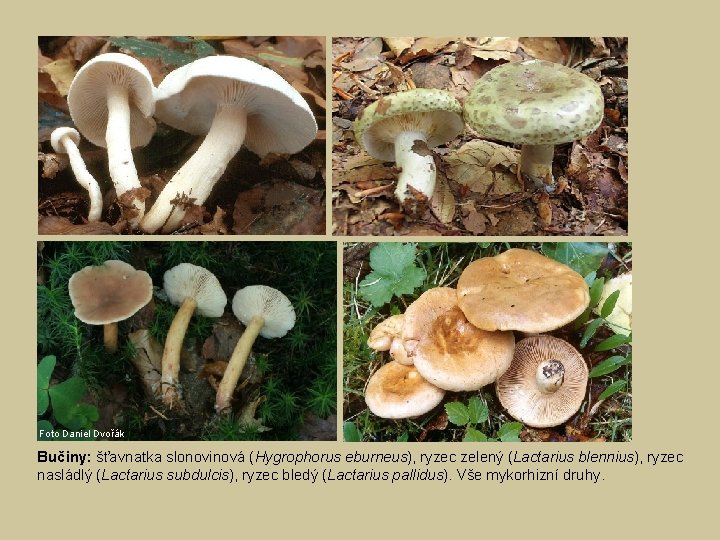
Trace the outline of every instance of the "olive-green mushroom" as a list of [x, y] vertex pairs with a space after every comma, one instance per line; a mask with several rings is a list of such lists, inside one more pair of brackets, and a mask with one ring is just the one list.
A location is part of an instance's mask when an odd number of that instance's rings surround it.
[[430, 149], [450, 141], [463, 131], [464, 125], [461, 114], [462, 108], [457, 99], [446, 90], [418, 88], [382, 97], [363, 110], [355, 121], [354, 128], [355, 137], [365, 151], [373, 157], [386, 161], [394, 161], [401, 171], [395, 193], [401, 203], [420, 194], [428, 199], [432, 197], [435, 185], [436, 171], [433, 155]]
[[464, 117], [467, 124], [483, 137], [522, 145], [520, 163], [520, 172], [538, 187], [551, 192], [555, 189], [552, 166], [555, 145], [566, 143], [585, 137], [597, 129], [603, 119], [604, 103], [602, 91], [595, 81], [576, 70], [551, 62], [535, 60], [504, 64], [489, 71], [477, 81], [464, 103]]

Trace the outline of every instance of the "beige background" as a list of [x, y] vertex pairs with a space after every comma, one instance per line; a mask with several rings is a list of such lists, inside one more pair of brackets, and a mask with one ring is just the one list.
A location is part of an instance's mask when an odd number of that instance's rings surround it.
[[[671, 8], [640, 7], [638, 2], [425, 2], [421, 4], [378, 2], [234, 2], [215, 9], [210, 2], [157, 4], [130, 0], [117, 4], [78, 1], [64, 4], [18, 3], [19, 17], [6, 12], [2, 48], [3, 122], [13, 130], [3, 135], [4, 186], [9, 196], [2, 207], [4, 277], [15, 280], [6, 289], [2, 321], [5, 365], [2, 398], [3, 527], [15, 537], [83, 538], [247, 536], [276, 537], [282, 532], [309, 537], [382, 537], [419, 531], [422, 537], [457, 535], [557, 538], [628, 538], [640, 534], [653, 538], [702, 538], [709, 535], [717, 502], [717, 400], [718, 352], [712, 343], [718, 322], [715, 247], [717, 175], [705, 162], [717, 137], [717, 92], [713, 14], [700, 12], [700, 1], [690, 0]], [[600, 467], [607, 479], [597, 485], [582, 483], [517, 483], [513, 485], [452, 482], [444, 486], [429, 484], [344, 483], [331, 486], [281, 483], [252, 486], [193, 483], [42, 484], [36, 481], [33, 380], [35, 376], [35, 222], [34, 147], [36, 139], [35, 56], [37, 35], [124, 34], [160, 34], [331, 35], [626, 35], [630, 37], [631, 155], [630, 237], [634, 244], [635, 301], [634, 442], [620, 445], [523, 445], [522, 450], [683, 452], [686, 460], [682, 466], [620, 468], [611, 466]], [[62, 444], [41, 447], [89, 452], [101, 448], [119, 451], [157, 449], [161, 452], [265, 448], [271, 451], [401, 451], [402, 445], [186, 443], [112, 443]], [[422, 451], [462, 451], [467, 447], [427, 444]]]

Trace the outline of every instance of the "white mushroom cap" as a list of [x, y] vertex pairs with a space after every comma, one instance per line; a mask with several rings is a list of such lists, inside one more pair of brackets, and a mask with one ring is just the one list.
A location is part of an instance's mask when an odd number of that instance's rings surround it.
[[238, 290], [233, 299], [232, 308], [235, 316], [247, 327], [255, 317], [261, 317], [265, 322], [258, 334], [266, 338], [277, 338], [283, 336], [294, 327], [296, 318], [294, 309], [289, 299], [281, 292], [273, 288], [262, 285], [254, 285]]
[[105, 325], [122, 321], [132, 316], [151, 300], [153, 291], [151, 278], [146, 272], [137, 270], [129, 264], [118, 260], [109, 260], [99, 266], [88, 266], [72, 275], [68, 283], [68, 293], [75, 309], [75, 315], [79, 320], [92, 325]]
[[155, 132], [155, 123], [152, 117], [154, 110], [154, 86], [149, 72], [138, 60], [121, 53], [108, 53], [99, 55], [86, 63], [76, 74], [71, 84], [67, 98], [69, 110], [74, 123], [83, 136], [97, 146], [106, 147], [106, 131], [108, 120], [108, 110], [107, 95], [108, 87], [118, 85], [128, 89], [130, 108], [130, 143], [132, 147], [144, 146], [149, 142]]
[[51, 138], [50, 140], [53, 150], [58, 153], [67, 153], [65, 147], [60, 141], [65, 137], [69, 138], [77, 147], [80, 143], [80, 135], [78, 131], [71, 127], [58, 127], [51, 134]]
[[163, 286], [170, 302], [175, 305], [180, 305], [188, 298], [192, 298], [197, 304], [196, 311], [201, 315], [207, 317], [221, 317], [227, 302], [227, 298], [217, 278], [207, 269], [188, 263], [182, 263], [165, 272]]
[[247, 113], [247, 134], [243, 145], [261, 157], [269, 153], [296, 153], [312, 142], [317, 132], [317, 125], [309, 106], [299, 93], [277, 73], [250, 60], [229, 56], [210, 56], [195, 61], [179, 68], [167, 75], [158, 88], [156, 117], [168, 125], [193, 134], [206, 134], [210, 129], [218, 106], [233, 104], [244, 108]]
[[555, 63], [538, 60], [530, 60], [518, 63], [507, 63], [490, 70], [477, 81], [464, 103], [464, 114], [466, 123], [484, 137], [514, 143], [534, 145], [554, 145], [573, 141], [592, 133], [602, 121], [604, 110], [604, 100], [599, 86], [590, 78], [576, 70]]
[[566, 421], [580, 409], [586, 392], [588, 377], [588, 370], [584, 360], [578, 351], [568, 343], [558, 338], [543, 335], [525, 338], [516, 344], [515, 352], [511, 366], [498, 380], [496, 386], [497, 395], [504, 408], [515, 418], [529, 426], [539, 428], [556, 426]]
[[358, 116], [354, 125], [355, 137], [369, 155], [385, 161], [395, 161], [395, 141], [401, 132], [420, 132], [425, 135], [427, 147], [433, 148], [450, 141], [463, 131], [464, 123], [461, 115], [462, 107], [456, 98], [446, 90], [418, 88], [382, 97], [364, 109]]
[[365, 400], [371, 412], [379, 417], [391, 419], [411, 418], [424, 414], [430, 411], [442, 401], [445, 393], [442, 389], [435, 387], [423, 378], [414, 367], [402, 365], [396, 362], [391, 361], [380, 368], [371, 376], [365, 390]]

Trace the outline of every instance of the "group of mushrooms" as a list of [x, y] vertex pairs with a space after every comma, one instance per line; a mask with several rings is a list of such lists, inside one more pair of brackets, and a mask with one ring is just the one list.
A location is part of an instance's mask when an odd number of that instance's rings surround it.
[[[88, 170], [78, 149], [81, 134], [93, 144], [107, 148], [109, 173], [120, 205], [125, 209], [131, 227], [149, 233], [174, 231], [179, 227], [189, 204], [202, 205], [232, 158], [243, 146], [262, 157], [269, 153], [294, 154], [314, 140], [317, 130], [316, 121], [308, 105], [297, 90], [276, 73], [252, 61], [231, 56], [211, 56], [199, 59], [174, 70], [156, 88], [148, 71], [142, 63], [127, 54], [108, 53], [99, 55], [85, 64], [74, 77], [67, 96], [69, 111], [76, 129], [68, 127], [57, 128], [51, 135], [51, 145], [56, 152], [68, 154], [71, 166], [78, 181], [88, 192], [90, 200], [89, 221], [99, 221], [102, 211], [102, 194], [98, 183]], [[171, 127], [205, 137], [199, 148], [168, 182], [147, 213], [145, 201], [148, 193], [140, 184], [131, 149], [149, 144], [156, 130], [154, 116]]]
[[531, 60], [504, 64], [488, 71], [476, 83], [462, 105], [453, 95], [444, 90], [419, 88], [384, 96], [361, 111], [354, 124], [355, 137], [366, 152], [377, 159], [394, 162], [401, 169], [395, 193], [400, 202], [416, 199], [431, 199], [435, 188], [436, 168], [431, 148], [447, 143], [462, 133], [465, 122], [482, 137], [522, 145], [518, 177], [524, 186], [523, 177], [529, 179], [537, 188], [551, 191], [555, 190], [552, 166], [555, 145], [570, 142], [589, 135], [600, 125], [604, 112], [604, 99], [599, 85], [589, 77], [563, 65], [541, 60]]
[[[75, 309], [76, 318], [88, 324], [104, 326], [104, 341], [106, 350], [113, 353], [117, 348], [119, 322], [129, 318], [151, 301], [154, 286], [149, 275], [122, 261], [110, 260], [99, 266], [88, 266], [72, 275], [68, 284], [69, 295]], [[228, 300], [216, 276], [206, 269], [189, 263], [181, 263], [164, 273], [163, 288], [169, 301], [179, 307], [167, 334], [162, 357], [160, 382], [155, 395], [169, 408], [176, 407], [181, 401], [182, 395], [179, 383], [180, 357], [183, 339], [193, 314], [197, 313], [205, 317], [221, 317]], [[251, 285], [237, 291], [233, 299], [232, 311], [246, 328], [234, 349], [216, 393], [215, 409], [218, 414], [231, 410], [232, 397], [252, 347], [258, 335], [268, 338], [283, 337], [295, 325], [295, 311], [289, 299], [280, 291], [264, 285]]]
[[[588, 377], [588, 368], [581, 354], [566, 341], [543, 333], [555, 330], [573, 321], [587, 309], [590, 300], [589, 288], [582, 276], [567, 266], [533, 251], [514, 248], [495, 256], [477, 259], [467, 266], [458, 280], [457, 288], [441, 287], [429, 289], [408, 306], [404, 314], [389, 317], [375, 327], [369, 336], [368, 347], [378, 351], [389, 351], [393, 359], [374, 372], [366, 385], [365, 400], [371, 412], [380, 417], [395, 419], [415, 417], [429, 412], [442, 401], [446, 391], [463, 392], [475, 391], [494, 382], [499, 401], [511, 416], [529, 426], [541, 428], [562, 424], [578, 411], [584, 399]], [[516, 343], [514, 331], [525, 336]]]

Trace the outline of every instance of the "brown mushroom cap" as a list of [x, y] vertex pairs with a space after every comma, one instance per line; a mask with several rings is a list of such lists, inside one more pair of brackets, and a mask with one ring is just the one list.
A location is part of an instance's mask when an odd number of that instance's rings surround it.
[[407, 308], [403, 331], [406, 347], [410, 346], [408, 355], [422, 376], [435, 386], [452, 391], [471, 391], [495, 381], [509, 366], [513, 358], [514, 340], [513, 332], [490, 332], [479, 329], [469, 323], [457, 304], [457, 295], [455, 289], [443, 287], [428, 290]]
[[588, 370], [582, 355], [568, 343], [558, 338], [547, 336], [531, 336], [520, 341], [516, 344], [514, 357], [511, 366], [498, 380], [496, 384], [497, 395], [503, 407], [515, 418], [529, 426], [539, 428], [556, 426], [566, 421], [579, 410], [585, 395], [588, 378]]
[[389, 317], [381, 322], [373, 328], [367, 341], [368, 347], [377, 351], [385, 351], [390, 350], [394, 338], [400, 337], [404, 323], [404, 315], [400, 314]]
[[521, 249], [511, 249], [494, 257], [486, 257], [472, 262], [463, 272], [458, 282], [458, 304], [470, 322], [479, 328], [490, 331], [501, 330], [516, 330], [529, 333], [540, 333], [553, 330], [571, 322], [589, 306], [589, 289], [582, 276], [567, 266], [532, 251]]
[[393, 361], [386, 364], [376, 371], [369, 380], [365, 392], [365, 400], [371, 412], [379, 417], [393, 419], [408, 418], [418, 416], [428, 412], [438, 405], [443, 399], [445, 392], [426, 381], [413, 366], [405, 366]]
[[75, 317], [88, 324], [101, 325], [122, 321], [130, 317], [148, 303], [152, 297], [152, 281], [148, 273], [137, 270], [127, 263], [116, 260], [110, 260], [99, 266], [88, 266], [72, 275], [68, 283], [68, 291], [75, 310]]
[[403, 344], [401, 337], [393, 338], [389, 352], [394, 361], [404, 365], [413, 365], [414, 363], [413, 358], [409, 356]]

